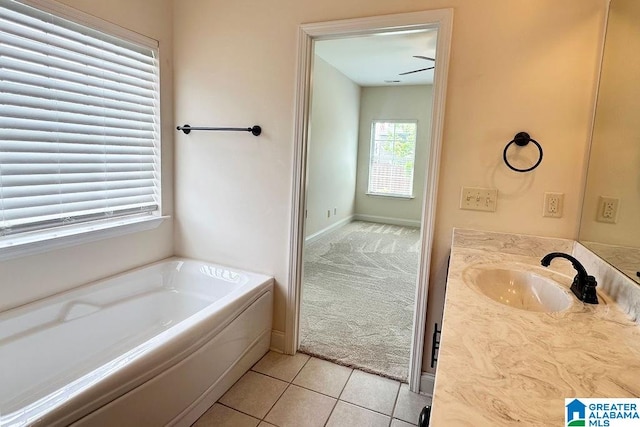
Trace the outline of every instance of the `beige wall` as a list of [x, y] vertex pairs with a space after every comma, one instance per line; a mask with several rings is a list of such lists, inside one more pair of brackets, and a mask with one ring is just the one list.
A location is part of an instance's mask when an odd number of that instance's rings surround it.
[[[0, 311], [36, 299], [91, 281], [170, 256], [173, 252], [173, 239], [172, 220], [166, 220], [158, 229], [102, 240], [96, 242], [0, 262]], [[62, 3], [160, 41], [161, 68], [162, 128], [163, 167], [162, 172], [163, 201], [166, 214], [172, 214], [173, 203], [172, 199], [173, 139], [172, 66], [172, 24], [170, 0], [111, 0], [107, 2], [98, 2], [91, 0], [61, 0]]]
[[[358, 174], [356, 192], [356, 214], [370, 217], [389, 218], [412, 221], [418, 226], [421, 218], [425, 175], [430, 142], [432, 102], [432, 85], [418, 86], [370, 87], [363, 88], [361, 96], [360, 127], [358, 153]], [[417, 120], [417, 133], [415, 165], [413, 187], [414, 199], [408, 199], [374, 196], [367, 195], [370, 158], [371, 134], [372, 120]]]
[[324, 60], [315, 55], [313, 67], [313, 80], [309, 127], [307, 189], [305, 235], [311, 236], [353, 215], [354, 211], [358, 141], [358, 120], [360, 108], [360, 87]]
[[[208, 0], [174, 0], [176, 122], [205, 125], [262, 125], [265, 133], [258, 138], [246, 134], [198, 133], [176, 135], [176, 243], [178, 253], [273, 274], [277, 281], [273, 328], [284, 331], [287, 292], [290, 229], [297, 38], [298, 25], [304, 23], [451, 7], [455, 10], [448, 85], [429, 304], [429, 321], [439, 320], [451, 233], [453, 226], [571, 238], [576, 238], [585, 154], [593, 102], [598, 48], [606, 0], [394, 0], [322, 0], [274, 0], [269, 2]], [[501, 163], [502, 149], [519, 130], [527, 130], [545, 149], [545, 160], [535, 172], [521, 175], [510, 171]], [[495, 187], [501, 192], [496, 213], [458, 210], [461, 185]], [[565, 193], [564, 218], [558, 219], [541, 217], [544, 191]], [[428, 343], [432, 327], [429, 323], [426, 334]], [[425, 354], [425, 368], [428, 364], [428, 350]]]
[[[614, 245], [640, 247], [640, 228], [637, 223], [640, 213], [640, 120], [638, 116], [640, 109], [640, 83], [638, 79], [640, 72], [640, 26], [637, 22], [640, 18], [640, 3], [636, 0], [613, 0], [610, 12], [603, 63], [589, 169], [580, 235], [581, 240], [600, 242]], [[615, 224], [595, 222], [599, 196], [615, 197], [620, 199], [617, 221]]]

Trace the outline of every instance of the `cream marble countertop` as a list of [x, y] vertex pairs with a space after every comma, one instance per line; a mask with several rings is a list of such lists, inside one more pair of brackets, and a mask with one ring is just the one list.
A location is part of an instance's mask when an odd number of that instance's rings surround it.
[[[430, 427], [485, 426], [564, 426], [564, 399], [575, 397], [640, 397], [640, 326], [632, 321], [611, 298], [598, 290], [599, 305], [589, 305], [577, 300], [569, 290], [575, 271], [565, 259], [554, 259], [548, 269], [539, 264], [543, 255], [556, 251], [572, 254], [573, 241], [498, 233], [491, 233], [455, 229], [448, 278]], [[531, 271], [560, 283], [572, 297], [572, 305], [564, 311], [555, 313], [532, 312], [509, 307], [492, 300], [465, 283], [472, 268], [502, 267]]]

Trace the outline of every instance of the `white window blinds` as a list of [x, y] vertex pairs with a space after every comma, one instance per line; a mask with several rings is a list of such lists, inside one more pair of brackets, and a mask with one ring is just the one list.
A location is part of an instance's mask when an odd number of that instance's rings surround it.
[[0, 234], [5, 235], [127, 215], [149, 215], [160, 211], [160, 165], [158, 64], [156, 48], [147, 47], [101, 32], [12, 0], [0, 0]]
[[417, 125], [416, 121], [374, 121], [372, 124], [370, 160], [368, 190], [368, 194], [408, 197], [413, 197], [413, 180], [414, 172]]

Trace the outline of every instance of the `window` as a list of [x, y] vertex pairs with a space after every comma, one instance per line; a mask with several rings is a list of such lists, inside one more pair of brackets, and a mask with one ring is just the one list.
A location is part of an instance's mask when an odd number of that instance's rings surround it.
[[[0, 243], [28, 234], [59, 235], [60, 231], [81, 226], [141, 220], [160, 215], [159, 69], [157, 43], [133, 33], [127, 37], [129, 31], [112, 26], [117, 37], [101, 30], [111, 25], [100, 21], [98, 30], [13, 0], [0, 0]], [[99, 21], [75, 12], [85, 22]]]
[[417, 126], [417, 121], [374, 121], [372, 125], [369, 175], [368, 186], [368, 194], [401, 197], [413, 197], [413, 182]]

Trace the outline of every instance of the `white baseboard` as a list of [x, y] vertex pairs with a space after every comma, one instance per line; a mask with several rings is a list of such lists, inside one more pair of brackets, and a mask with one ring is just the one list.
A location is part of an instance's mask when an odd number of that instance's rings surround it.
[[435, 375], [427, 372], [422, 372], [420, 380], [420, 393], [428, 396], [432, 397], [433, 395], [435, 380]]
[[326, 233], [330, 232], [347, 224], [353, 221], [353, 216], [351, 215], [313, 234], [305, 238], [305, 243], [310, 243], [316, 240]]
[[371, 222], [378, 223], [388, 224], [401, 226], [420, 227], [422, 222], [419, 220], [413, 220], [398, 218], [386, 217], [370, 215], [360, 214], [355, 214], [353, 217], [354, 220], [358, 220]]
[[285, 335], [283, 331], [272, 330], [271, 335], [270, 350], [275, 351], [280, 353], [284, 353], [284, 349]]

